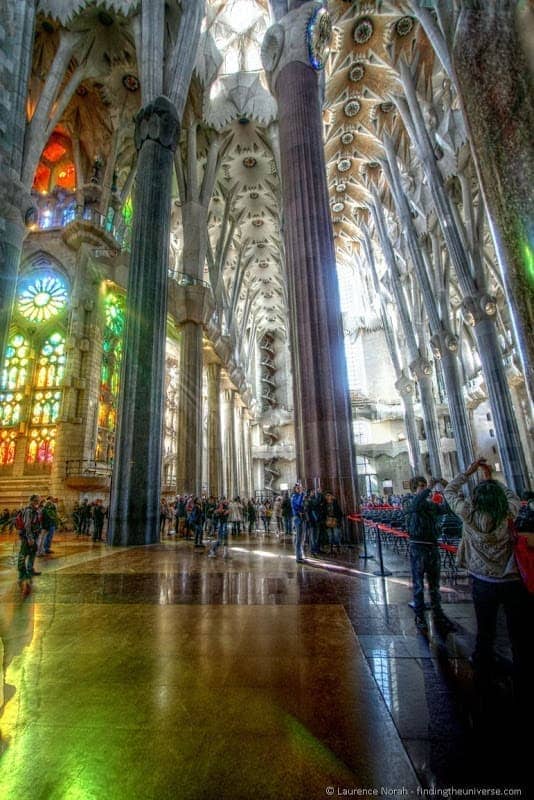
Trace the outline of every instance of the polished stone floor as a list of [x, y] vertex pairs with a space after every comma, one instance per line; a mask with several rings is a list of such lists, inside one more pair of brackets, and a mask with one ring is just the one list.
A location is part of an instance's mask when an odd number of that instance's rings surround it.
[[386, 552], [391, 578], [374, 577], [375, 564], [349, 551], [330, 563], [319, 561], [296, 565], [289, 543], [273, 537], [242, 537], [232, 542], [229, 559], [212, 559], [186, 541], [169, 541], [146, 548], [114, 549], [63, 533], [54, 543], [54, 556], [36, 561], [43, 574], [35, 578], [31, 596], [21, 599], [14, 566], [15, 536], [0, 539], [0, 633], [3, 650], [3, 712], [1, 716], [0, 799], [59, 800], [182, 798], [249, 800], [308, 800], [376, 791], [385, 796], [422, 796], [423, 789], [455, 786], [524, 787], [526, 781], [517, 749], [507, 745], [506, 726], [514, 725], [507, 675], [483, 690], [475, 684], [466, 658], [472, 645], [474, 619], [466, 582], [443, 586], [444, 604], [459, 629], [444, 640], [433, 630], [429, 640], [415, 633], [406, 559]]

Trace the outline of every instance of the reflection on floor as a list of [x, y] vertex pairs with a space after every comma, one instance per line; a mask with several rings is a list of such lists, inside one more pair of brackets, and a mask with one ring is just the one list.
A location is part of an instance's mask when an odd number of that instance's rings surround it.
[[0, 798], [63, 800], [162, 798], [305, 799], [352, 795], [363, 789], [417, 796], [424, 788], [474, 785], [521, 787], [521, 761], [502, 733], [512, 725], [508, 678], [491, 685], [491, 710], [483, 705], [483, 691], [474, 685], [467, 659], [475, 625], [466, 585], [444, 586], [444, 604], [460, 630], [443, 640], [433, 631], [430, 642], [414, 632], [406, 564], [389, 555], [392, 578], [377, 578], [355, 552], [339, 560], [337, 568], [318, 562], [296, 565], [289, 543], [272, 537], [240, 538], [232, 543], [230, 559], [209, 559], [189, 542], [167, 542], [147, 548], [112, 549], [64, 534], [54, 542], [54, 557], [38, 560], [42, 575], [35, 578], [32, 596], [22, 601], [15, 579], [16, 538], [2, 536], [0, 578], [4, 708], [1, 718]]

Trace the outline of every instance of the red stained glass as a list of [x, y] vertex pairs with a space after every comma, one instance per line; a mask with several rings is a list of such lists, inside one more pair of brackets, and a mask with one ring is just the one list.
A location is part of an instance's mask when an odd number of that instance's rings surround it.
[[74, 189], [76, 184], [75, 179], [75, 169], [73, 163], [69, 163], [62, 167], [59, 171], [57, 175], [56, 186], [67, 189]]
[[49, 142], [45, 148], [43, 152], [43, 158], [49, 162], [54, 163], [60, 160], [64, 156], [67, 151], [66, 147], [53, 136], [52, 136]]
[[36, 171], [33, 185], [33, 189], [39, 192], [48, 192], [50, 179], [51, 170], [43, 164], [39, 164]]

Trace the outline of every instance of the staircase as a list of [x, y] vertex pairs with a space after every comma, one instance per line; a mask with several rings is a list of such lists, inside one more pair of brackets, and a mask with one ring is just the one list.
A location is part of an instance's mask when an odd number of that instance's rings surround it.
[[50, 492], [50, 476], [36, 476], [38, 475], [19, 478], [14, 478], [4, 479], [0, 475], [0, 510], [7, 508], [11, 510], [16, 509], [27, 504], [30, 495], [35, 494], [47, 496]]

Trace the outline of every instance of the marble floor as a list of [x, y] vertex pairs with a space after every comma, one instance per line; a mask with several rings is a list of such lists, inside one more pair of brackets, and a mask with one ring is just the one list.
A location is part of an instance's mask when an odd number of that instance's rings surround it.
[[444, 605], [459, 629], [444, 640], [433, 629], [428, 640], [414, 630], [407, 562], [393, 552], [385, 555], [393, 574], [385, 579], [373, 575], [374, 566], [352, 550], [331, 561], [295, 563], [290, 544], [273, 537], [241, 537], [231, 543], [229, 559], [208, 559], [206, 551], [182, 540], [144, 548], [114, 549], [63, 533], [54, 541], [54, 555], [36, 562], [42, 574], [34, 579], [32, 595], [22, 600], [13, 563], [18, 543], [12, 535], [0, 538], [0, 640], [3, 651], [3, 709], [0, 718], [0, 798], [39, 800], [148, 800], [152, 798], [258, 800], [313, 800], [330, 796], [421, 796], [437, 788], [478, 786], [525, 790], [527, 778], [520, 755], [505, 732], [516, 724], [507, 674], [483, 689], [475, 684], [467, 658], [472, 645], [474, 618], [466, 581], [443, 587]]

